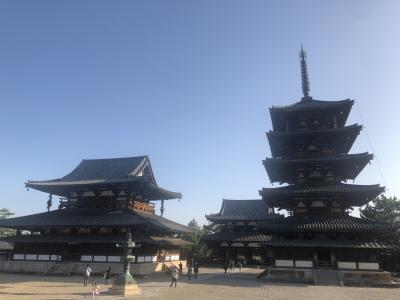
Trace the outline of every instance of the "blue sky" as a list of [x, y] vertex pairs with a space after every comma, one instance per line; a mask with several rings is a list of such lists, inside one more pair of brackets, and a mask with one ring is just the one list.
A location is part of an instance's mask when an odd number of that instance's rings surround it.
[[378, 156], [383, 177], [380, 173], [376, 158], [360, 175], [355, 183], [386, 185], [391, 195], [400, 195], [398, 181], [400, 138], [400, 38], [400, 3], [395, 1], [133, 1], [0, 1], [0, 161], [0, 206], [9, 208], [18, 215], [45, 211], [47, 194], [24, 189], [24, 181], [56, 178], [67, 174], [84, 158], [100, 158], [149, 154], [159, 185], [184, 194], [183, 200], [167, 202], [165, 216], [185, 224], [192, 218], [205, 223], [204, 214], [219, 211], [222, 198], [235, 199], [258, 199], [258, 189], [271, 186], [261, 162], [270, 153], [265, 134], [271, 127], [268, 109], [271, 105], [283, 105], [298, 101], [301, 96], [298, 53], [301, 42], [308, 53], [312, 97], [325, 100], [357, 99], [348, 123], [361, 122], [365, 127], [351, 152], [373, 152]]

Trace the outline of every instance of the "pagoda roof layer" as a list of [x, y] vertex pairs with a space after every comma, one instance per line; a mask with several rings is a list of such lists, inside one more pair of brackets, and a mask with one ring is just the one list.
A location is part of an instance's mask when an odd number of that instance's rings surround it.
[[216, 242], [238, 242], [249, 243], [266, 242], [270, 240], [271, 238], [270, 236], [262, 233], [254, 232], [237, 232], [225, 231], [221, 231], [214, 234], [211, 234], [205, 235], [201, 238], [203, 241]]
[[[103, 243], [120, 243], [126, 241], [126, 234], [54, 234], [50, 235], [18, 235], [6, 237], [1, 238], [0, 240], [4, 242], [20, 243], [24, 242], [33, 243]], [[187, 246], [193, 244], [181, 239], [168, 237], [152, 236], [146, 237], [134, 236], [134, 241], [138, 243], [154, 244], [160, 246]]]
[[288, 239], [284, 240], [272, 240], [261, 244], [268, 246], [287, 247], [319, 247], [340, 248], [373, 249], [389, 249], [394, 248], [394, 246], [379, 242], [373, 241], [348, 240], [334, 240], [312, 239], [308, 240], [308, 239]]
[[260, 192], [260, 194], [270, 207], [290, 208], [292, 201], [296, 198], [300, 198], [307, 199], [305, 198], [315, 199], [316, 196], [324, 196], [344, 198], [349, 204], [361, 206], [376, 198], [380, 194], [384, 191], [384, 187], [382, 187], [378, 184], [374, 185], [361, 185], [338, 183], [336, 184], [327, 184], [311, 185], [307, 184], [301, 185], [291, 185], [274, 188], [263, 188]]
[[325, 111], [332, 110], [336, 110], [340, 113], [337, 115], [338, 119], [338, 126], [343, 127], [346, 122], [350, 112], [351, 108], [355, 101], [348, 99], [336, 101], [325, 101], [312, 99], [311, 97], [303, 97], [302, 100], [289, 105], [283, 106], [272, 106], [270, 109], [270, 113], [274, 130], [277, 129], [277, 125], [279, 122], [291, 117], [295, 114], [301, 114], [313, 112], [323, 113]]
[[297, 142], [307, 140], [311, 143], [318, 137], [322, 137], [326, 140], [331, 142], [331, 147], [336, 150], [336, 153], [348, 153], [350, 150], [358, 134], [359, 134], [363, 126], [356, 124], [340, 128], [322, 129], [307, 131], [294, 131], [284, 132], [270, 131], [266, 133], [270, 144], [271, 152], [273, 157], [284, 156], [289, 155], [287, 154], [293, 155], [293, 153], [285, 153], [289, 150], [294, 150]]
[[116, 226], [118, 227], [137, 226], [143, 228], [148, 226], [157, 232], [174, 233], [192, 233], [193, 229], [187, 226], [182, 225], [159, 216], [148, 213], [126, 209], [116, 209], [112, 210], [106, 209], [87, 209], [72, 208], [68, 209], [60, 209], [26, 216], [11, 218], [0, 220], [0, 227], [20, 229], [35, 229], [53, 227], [72, 227], [70, 228], [85, 227]]
[[338, 232], [342, 233], [349, 232], [361, 232], [365, 233], [374, 232], [392, 232], [395, 228], [393, 225], [349, 216], [327, 217], [314, 217], [310, 216], [307, 218], [293, 216], [269, 221], [259, 225], [259, 228], [267, 232], [279, 233], [282, 232]]
[[347, 106], [352, 106], [354, 102], [354, 100], [348, 99], [333, 101], [321, 100], [312, 99], [311, 97], [305, 97], [299, 101], [292, 104], [287, 105], [283, 106], [273, 106], [269, 109], [272, 111], [293, 111], [314, 109], [319, 110], [326, 108], [338, 107]]
[[104, 189], [117, 189], [121, 187], [130, 188], [145, 194], [148, 200], [163, 200], [181, 198], [181, 194], [164, 189], [158, 186], [155, 180], [153, 172], [151, 168], [150, 162], [147, 156], [140, 156], [138, 157], [115, 158], [107, 159], [98, 159], [82, 160], [80, 164], [70, 173], [62, 178], [50, 180], [38, 181], [29, 181], [25, 184], [27, 188], [31, 188], [48, 193], [65, 197], [70, 197], [73, 192], [77, 190]]
[[223, 199], [220, 211], [219, 213], [206, 215], [206, 217], [209, 221], [216, 222], [242, 221], [262, 221], [271, 218], [271, 216], [268, 212], [268, 207], [265, 201], [261, 199], [253, 200], [233, 200]]
[[290, 182], [296, 179], [296, 171], [298, 168], [318, 165], [335, 167], [335, 177], [343, 180], [350, 179], [355, 179], [365, 166], [373, 157], [373, 155], [366, 152], [365, 153], [355, 154], [346, 154], [324, 157], [305, 158], [293, 159], [281, 159], [267, 158], [263, 162], [271, 182]]

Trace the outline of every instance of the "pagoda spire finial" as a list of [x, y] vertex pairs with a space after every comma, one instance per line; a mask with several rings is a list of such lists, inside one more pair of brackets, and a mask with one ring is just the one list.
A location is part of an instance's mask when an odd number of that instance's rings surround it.
[[306, 53], [303, 49], [302, 45], [301, 44], [301, 49], [299, 54], [301, 71], [302, 90], [303, 92], [303, 99], [307, 99], [311, 98], [309, 94], [310, 90], [310, 84], [308, 75], [307, 64], [306, 57], [307, 59]]

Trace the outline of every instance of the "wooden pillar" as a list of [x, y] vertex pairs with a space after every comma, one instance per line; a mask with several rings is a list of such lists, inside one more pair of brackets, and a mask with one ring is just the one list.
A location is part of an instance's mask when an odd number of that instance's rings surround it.
[[335, 248], [331, 248], [330, 253], [331, 251], [331, 263], [332, 265], [336, 270], [337, 266], [336, 261], [336, 257], [334, 249]]

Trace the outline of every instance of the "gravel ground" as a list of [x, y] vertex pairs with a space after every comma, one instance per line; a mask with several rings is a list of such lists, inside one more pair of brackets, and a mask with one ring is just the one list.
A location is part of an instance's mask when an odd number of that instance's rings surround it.
[[[198, 279], [188, 280], [184, 275], [180, 280], [177, 288], [169, 288], [169, 277], [162, 274], [154, 275], [137, 279], [143, 293], [138, 296], [130, 297], [125, 299], [143, 299], [150, 300], [161, 299], [165, 300], [180, 299], [190, 300], [195, 299], [219, 300], [225, 298], [230, 300], [241, 299], [308, 299], [350, 300], [363, 299], [383, 299], [387, 300], [400, 299], [400, 288], [370, 288], [304, 285], [298, 284], [283, 284], [260, 282], [254, 278], [259, 271], [252, 269], [246, 269], [229, 273], [225, 276], [219, 269], [207, 269], [203, 268]], [[83, 286], [81, 277], [49, 277], [1, 273], [0, 278], [0, 299], [8, 300], [12, 299], [19, 300], [49, 300], [92, 299], [90, 287]], [[107, 286], [102, 285], [100, 289], [102, 293], [97, 299], [109, 300], [114, 299], [122, 300], [122, 297], [106, 296]], [[96, 279], [101, 281], [101, 277]]]

